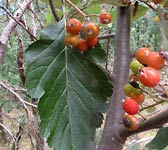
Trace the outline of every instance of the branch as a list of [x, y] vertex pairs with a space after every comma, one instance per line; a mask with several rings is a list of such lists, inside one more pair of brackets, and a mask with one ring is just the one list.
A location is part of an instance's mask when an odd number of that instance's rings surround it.
[[20, 95], [13, 90], [11, 86], [7, 85], [1, 81], [0, 82], [0, 86], [1, 86], [5, 89], [7, 90], [15, 96], [23, 105], [26, 109], [28, 109], [26, 105], [33, 106], [31, 107], [37, 108], [37, 105], [35, 105], [26, 101], [22, 99]]
[[99, 35], [98, 38], [100, 40], [112, 38], [116, 37], [115, 36], [115, 34], [113, 33], [111, 34], [103, 35]]
[[39, 17], [34, 11], [31, 7], [27, 8], [31, 11], [31, 14], [32, 12], [40, 24], [41, 29], [45, 28], [44, 27], [44, 24], [40, 18]]
[[16, 139], [16, 138], [12, 133], [4, 124], [0, 123], [0, 126], [4, 128], [9, 134], [12, 138], [15, 143]]
[[32, 10], [30, 16], [31, 14], [31, 21], [32, 19], [31, 24], [32, 22], [31, 30], [29, 30], [33, 32], [31, 32], [34, 36], [35, 38], [36, 36], [36, 32], [37, 28], [35, 22], [35, 14], [33, 13], [32, 12], [34, 8], [33, 5], [33, 3], [30, 4], [28, 9], [31, 9]]
[[[19, 9], [15, 12], [13, 17], [6, 26], [3, 30], [0, 36], [0, 63], [2, 63], [3, 55], [4, 57], [5, 48], [7, 44], [12, 33], [18, 24], [20, 25], [22, 25], [18, 23], [21, 18], [23, 15], [25, 11], [30, 4], [33, 0], [24, 0], [22, 4], [21, 4]], [[3, 9], [6, 7], [0, 6]]]
[[19, 144], [21, 137], [22, 131], [22, 127], [20, 123], [19, 126], [19, 131], [17, 132], [15, 138], [16, 136], [16, 139], [14, 143], [13, 144], [15, 150], [18, 150]]
[[145, 4], [154, 11], [155, 11], [157, 10], [153, 7], [151, 7], [153, 6], [149, 4], [148, 1], [143, 0], [139, 0], [137, 1], [141, 2]]
[[109, 63], [108, 65], [109, 60], [109, 56], [110, 42], [110, 38], [107, 38], [107, 45], [106, 52], [107, 58], [106, 62], [105, 69], [108, 70], [108, 67]]
[[[29, 34], [30, 34], [30, 35], [33, 39], [37, 40], [37, 38], [28, 30], [26, 26], [25, 26], [20, 22], [22, 21], [20, 17], [20, 20], [17, 20], [5, 7], [1, 6], [0, 7], [0, 8], [4, 9], [7, 14], [18, 24]], [[21, 8], [20, 7], [20, 9], [21, 9]]]
[[69, 4], [77, 11], [78, 11], [78, 13], [82, 15], [84, 18], [84, 19], [88, 16], [74, 4], [69, 0], [64, 0]]
[[25, 84], [26, 78], [25, 76], [24, 61], [24, 48], [22, 39], [19, 33], [18, 32], [17, 30], [16, 34], [18, 38], [19, 52], [18, 51], [17, 62], [18, 70], [20, 78], [24, 87]]
[[60, 20], [60, 19], [57, 14], [55, 10], [55, 9], [54, 5], [53, 0], [49, 0], [50, 7], [53, 15], [56, 22], [59, 22]]
[[140, 133], [146, 131], [153, 129], [155, 129], [162, 128], [165, 123], [168, 123], [168, 108], [166, 107], [164, 108], [150, 116], [138, 130], [132, 131], [127, 130], [123, 125], [120, 128], [120, 136], [128, 137], [134, 134]]
[[[82, 11], [83, 11], [89, 7], [89, 5], [85, 5], [81, 8], [79, 9]], [[71, 15], [70, 16], [69, 18], [72, 18], [78, 14], [78, 11], [77, 11]]]

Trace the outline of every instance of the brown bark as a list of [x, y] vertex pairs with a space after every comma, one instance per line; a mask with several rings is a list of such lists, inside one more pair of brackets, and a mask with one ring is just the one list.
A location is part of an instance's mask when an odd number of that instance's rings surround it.
[[16, 27], [18, 23], [22, 17], [25, 11], [28, 7], [32, 1], [33, 0], [25, 0], [20, 6], [20, 8], [15, 12], [13, 18], [14, 16], [15, 20], [12, 18], [3, 30], [0, 36], [0, 64], [2, 61], [5, 50], [5, 46], [6, 48], [7, 42], [8, 42], [12, 32], [13, 32]]
[[153, 129], [155, 129], [162, 128], [164, 124], [168, 122], [168, 108], [166, 107], [164, 108], [161, 109], [161, 110], [147, 118], [147, 119], [141, 127], [137, 130], [133, 131], [129, 131], [125, 128], [124, 127], [123, 125], [120, 126], [119, 133], [120, 135], [125, 137], [126, 138], [134, 134], [140, 133], [146, 131]]
[[54, 4], [53, 0], [49, 0], [49, 4], [50, 4], [51, 11], [56, 22], [59, 22], [60, 20], [60, 19], [57, 14], [55, 10]]
[[18, 70], [21, 81], [24, 87], [25, 85], [26, 77], [25, 76], [24, 61], [24, 48], [22, 39], [18, 32], [17, 31], [18, 43], [19, 47], [19, 51], [17, 57], [17, 62]]
[[108, 110], [104, 129], [103, 133], [102, 138], [99, 145], [98, 150], [109, 150], [113, 149], [116, 150], [120, 150], [122, 149], [126, 139], [125, 137], [120, 136], [119, 131], [120, 123], [122, 119], [124, 113], [121, 108], [122, 100], [124, 97], [123, 91], [122, 87], [126, 84], [129, 72], [130, 54], [130, 48], [129, 44], [130, 34], [130, 8], [128, 7], [119, 7], [118, 9], [117, 24], [117, 28], [115, 36], [115, 48], [114, 65], [113, 74], [114, 80], [114, 84], [113, 93], [111, 99], [109, 103], [109, 110]]

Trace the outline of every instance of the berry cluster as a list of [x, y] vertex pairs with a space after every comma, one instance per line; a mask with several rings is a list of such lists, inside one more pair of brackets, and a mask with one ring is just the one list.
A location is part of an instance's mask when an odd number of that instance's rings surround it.
[[[95, 22], [90, 22], [84, 23], [82, 24], [79, 20], [75, 18], [70, 18], [72, 19], [67, 20], [66, 25], [66, 30], [68, 34], [65, 37], [64, 41], [67, 46], [68, 47], [72, 48], [76, 48], [78, 51], [82, 52], [87, 51], [89, 47], [93, 47], [97, 45], [98, 41], [99, 29], [100, 31], [98, 24], [94, 23]], [[107, 12], [103, 12], [99, 15], [99, 19], [100, 23], [105, 24], [109, 24], [112, 20], [112, 19], [111, 15]], [[82, 35], [84, 36], [79, 36]]]
[[161, 76], [159, 71], [163, 68], [165, 64], [165, 60], [161, 53], [152, 51], [151, 52], [150, 48], [142, 47], [137, 50], [135, 54], [135, 59], [130, 64], [130, 68], [132, 72], [129, 77], [129, 83], [126, 84], [123, 88], [124, 94], [128, 97], [123, 101], [122, 106], [123, 109], [127, 114], [124, 116], [123, 121], [124, 126], [130, 130], [135, 130], [139, 128], [139, 127], [142, 123], [142, 119], [136, 117], [138, 116], [135, 116], [139, 113], [140, 109], [140, 105], [144, 102], [146, 93], [144, 89], [146, 87], [152, 88], [157, 86], [160, 82], [160, 80]]

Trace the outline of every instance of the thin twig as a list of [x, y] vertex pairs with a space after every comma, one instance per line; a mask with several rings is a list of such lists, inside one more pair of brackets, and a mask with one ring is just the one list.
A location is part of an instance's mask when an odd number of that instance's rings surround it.
[[148, 106], [141, 108], [140, 112], [141, 111], [144, 111], [145, 110], [153, 107], [163, 103], [164, 102], [166, 101], [163, 100], [161, 100], [156, 102], [152, 104], [151, 104]]
[[37, 105], [30, 103], [22, 99], [20, 95], [13, 90], [12, 87], [11, 87], [8, 85], [7, 85], [1, 81], [0, 80], [0, 85], [5, 89], [12, 93], [15, 97], [16, 95], [16, 97], [23, 105], [26, 109], [28, 109], [26, 105], [27, 105], [37, 108]]
[[[79, 9], [82, 11], [88, 8], [89, 6], [90, 5], [86, 5], [81, 8]], [[78, 14], [77, 10], [76, 12], [69, 16], [71, 17], [68, 18], [72, 18]]]
[[150, 8], [155, 11], [157, 10], [149, 4], [148, 1], [140, 0], [137, 1], [141, 2], [145, 4]]
[[31, 132], [28, 132], [28, 136], [30, 140], [31, 144], [33, 148], [34, 150], [35, 148], [35, 143], [34, 145], [32, 137], [30, 133]]
[[31, 11], [31, 14], [32, 12], [40, 24], [41, 29], [43, 29], [45, 27], [44, 24], [37, 14], [34, 12], [34, 9], [33, 11], [31, 7], [27, 8]]
[[17, 57], [17, 63], [18, 69], [17, 67], [19, 74], [20, 78], [24, 87], [25, 84], [26, 78], [25, 76], [24, 61], [24, 47], [22, 39], [19, 33], [18, 32], [17, 30], [16, 34], [18, 38], [18, 42], [19, 50]]
[[16, 138], [12, 133], [4, 124], [0, 123], [0, 126], [4, 128], [9, 134], [12, 138], [15, 143], [16, 139]]
[[[31, 21], [32, 19], [31, 23], [32, 27], [31, 25], [31, 30], [30, 30], [32, 34], [36, 37], [36, 31], [37, 29], [35, 21], [35, 14], [34, 13], [30, 13], [31, 17]], [[29, 7], [32, 11], [34, 9], [33, 4], [32, 2], [29, 6]], [[29, 26], [29, 28], [30, 28], [30, 27]]]
[[114, 38], [115, 36], [115, 34], [113, 32], [112, 34], [100, 35], [98, 37], [99, 40], [108, 39], [110, 38]]
[[69, 0], [64, 0], [69, 4], [76, 10], [85, 18], [88, 16], [82, 11], [74, 4]]
[[161, 87], [163, 91], [166, 96], [167, 98], [168, 96], [168, 92], [164, 86], [165, 85], [160, 84]]
[[26, 92], [28, 91], [24, 88], [20, 88], [16, 87], [16, 88], [12, 90], [17, 91]]
[[30, 112], [28, 108], [25, 103], [25, 101], [21, 98], [19, 94], [13, 91], [10, 87], [11, 86], [8, 86], [2, 82], [0, 82], [0, 85], [5, 89], [9, 91], [14, 95], [15, 95], [16, 98], [22, 103], [24, 108], [26, 111], [26, 113], [29, 120], [30, 118]]
[[106, 51], [107, 57], [105, 68], [107, 71], [108, 69], [108, 67], [109, 63], [108, 65], [109, 59], [109, 54], [110, 42], [110, 38], [108, 38], [107, 41], [107, 47]]
[[37, 40], [37, 39], [28, 29], [15, 18], [4, 6], [0, 6], [1, 9], [2, 7], [3, 11], [4, 9], [6, 13], [18, 24], [26, 31], [36, 40]]
[[57, 14], [55, 10], [54, 4], [53, 0], [49, 0], [49, 2], [51, 10], [52, 13], [56, 22], [59, 22], [60, 20], [60, 19]]
[[[12, 15], [15, 19], [15, 21], [14, 19], [11, 18], [8, 23], [3, 29], [0, 36], [0, 63], [4, 62], [3, 61], [4, 54], [6, 49], [6, 46], [8, 42], [10, 39], [12, 33], [15, 29], [17, 27], [18, 23], [21, 19], [23, 16], [23, 14], [31, 3], [32, 3], [33, 0], [24, 0], [21, 5], [20, 4], [21, 10], [20, 8], [15, 11], [14, 15]], [[1, 6], [0, 8], [2, 8], [2, 9], [6, 7]], [[15, 22], [16, 19], [17, 21], [16, 23], [16, 20]], [[7, 14], [6, 16], [8, 16]]]

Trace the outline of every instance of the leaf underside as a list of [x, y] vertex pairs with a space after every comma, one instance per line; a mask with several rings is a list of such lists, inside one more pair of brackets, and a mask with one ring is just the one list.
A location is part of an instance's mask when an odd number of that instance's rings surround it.
[[107, 110], [107, 98], [111, 96], [112, 90], [112, 85], [109, 78], [100, 66], [96, 65], [99, 61], [105, 60], [105, 52], [101, 48], [99, 44], [97, 48], [91, 49], [89, 53], [81, 54], [74, 49], [69, 49], [64, 45], [65, 27], [65, 20], [62, 20], [55, 25], [43, 30], [40, 39], [28, 47], [26, 51], [26, 58], [28, 65], [26, 72], [27, 81], [26, 82], [27, 89], [32, 97], [39, 99], [38, 110], [41, 122], [40, 125], [40, 130], [42, 135], [47, 138], [48, 144], [56, 150], [92, 150], [93, 148], [96, 127], [99, 126], [102, 119], [101, 114]]
[[160, 129], [155, 137], [151, 142], [146, 145], [146, 147], [150, 150], [162, 150], [166, 147], [168, 146], [168, 139], [167, 141], [168, 137], [168, 127]]

